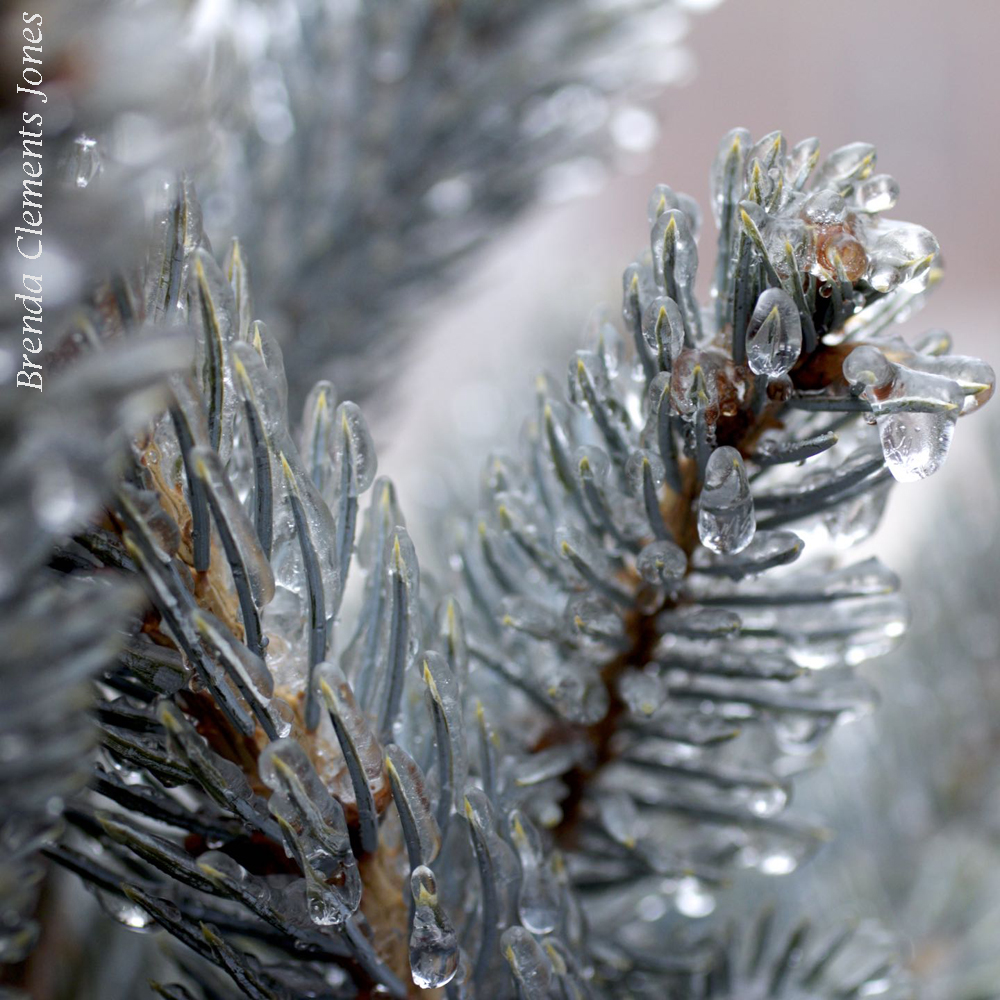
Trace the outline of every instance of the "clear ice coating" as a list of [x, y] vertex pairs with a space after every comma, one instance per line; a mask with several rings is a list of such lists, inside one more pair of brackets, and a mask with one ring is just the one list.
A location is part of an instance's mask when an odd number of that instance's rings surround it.
[[338, 406], [334, 419], [333, 442], [333, 454], [336, 468], [344, 470], [341, 474], [345, 478], [348, 495], [357, 496], [367, 490], [374, 480], [377, 469], [377, 458], [375, 448], [365, 421], [358, 406], [352, 402], [346, 401]]
[[411, 756], [393, 743], [386, 747], [386, 763], [393, 795], [403, 830], [412, 870], [419, 865], [429, 865], [436, 857], [441, 845], [441, 836], [432, 808], [423, 773]]
[[889, 361], [879, 349], [868, 344], [857, 348], [845, 359], [843, 367], [844, 377], [870, 405], [875, 418], [885, 460], [894, 478], [904, 482], [922, 479], [938, 471], [946, 458], [956, 423], [967, 398], [959, 383], [943, 376], [913, 370]]
[[669, 371], [675, 359], [680, 355], [685, 343], [685, 328], [684, 321], [679, 305], [669, 296], [658, 296], [651, 301], [644, 311], [642, 317], [642, 330], [643, 336], [661, 371]]
[[689, 337], [693, 336], [699, 325], [697, 307], [694, 297], [694, 283], [698, 266], [698, 251], [690, 221], [684, 211], [677, 209], [668, 209], [659, 216], [652, 230], [651, 237], [654, 277], [658, 285], [681, 307]]
[[618, 679], [618, 691], [619, 695], [630, 711], [640, 716], [651, 716], [663, 705], [667, 695], [665, 684], [658, 673], [628, 668]]
[[[541, 381], [542, 412], [525, 428], [526, 462], [496, 455], [484, 476], [483, 529], [454, 563], [471, 628], [468, 644], [457, 603], [447, 598], [426, 632], [417, 593], [417, 571], [390, 484], [377, 485], [357, 559], [368, 569], [363, 605], [342, 663], [359, 688], [359, 707], [340, 668], [319, 661], [307, 692], [326, 704], [341, 752], [326, 731], [263, 747], [258, 765], [272, 813], [236, 765], [214, 753], [168, 700], [185, 676], [175, 668], [159, 711], [167, 739], [106, 725], [106, 739], [132, 765], [179, 784], [195, 777], [215, 803], [276, 844], [283, 839], [305, 877], [250, 875], [223, 854], [166, 857], [181, 872], [203, 876], [264, 919], [291, 912], [305, 948], [327, 935], [310, 921], [342, 926], [326, 943], [356, 949], [362, 965], [380, 937], [378, 898], [353, 915], [356, 871], [339, 801], [348, 807], [355, 846], [369, 856], [386, 847], [397, 878], [407, 870], [393, 821], [379, 844], [374, 791], [386, 808], [386, 764], [372, 729], [412, 743], [386, 751], [411, 877], [410, 965], [419, 989], [447, 988], [449, 1000], [475, 995], [586, 996], [571, 980], [574, 954], [609, 969], [636, 928], [616, 907], [591, 906], [590, 882], [624, 880], [650, 925], [666, 913], [669, 892], [683, 915], [703, 918], [715, 905], [702, 883], [731, 861], [780, 875], [806, 852], [794, 823], [771, 822], [788, 799], [784, 770], [776, 780], [774, 750], [810, 755], [834, 723], [865, 711], [871, 696], [851, 679], [850, 667], [890, 647], [905, 625], [892, 577], [873, 564], [788, 572], [803, 542], [778, 526], [832, 522], [853, 539], [876, 521], [889, 481], [879, 447], [857, 449], [853, 426], [869, 410], [895, 472], [925, 465], [920, 422], [974, 409], [993, 392], [993, 372], [974, 360], [941, 356], [951, 345], [938, 335], [915, 351], [883, 331], [930, 279], [930, 244], [914, 229], [873, 217], [896, 200], [895, 181], [872, 175], [872, 147], [852, 146], [834, 153], [809, 186], [819, 147], [812, 139], [790, 149], [779, 132], [756, 142], [739, 129], [727, 136], [712, 176], [721, 233], [715, 326], [703, 337], [692, 289], [697, 211], [688, 198], [659, 186], [648, 206], [660, 251], [626, 270], [624, 315], [640, 357], [632, 366], [612, 326], [598, 319], [570, 369], [571, 409], [547, 397], [559, 389]], [[337, 408], [328, 384], [309, 397], [299, 450], [287, 435], [280, 353], [253, 313], [237, 244], [225, 268], [228, 286], [202, 296], [197, 281], [177, 311], [202, 324], [204, 391], [218, 393], [219, 302], [232, 298], [229, 355], [236, 377], [233, 453], [223, 467], [246, 511], [274, 517], [277, 596], [267, 607], [272, 646], [301, 651], [306, 624], [331, 629], [340, 598], [307, 563], [303, 537], [328, 564], [329, 519], [309, 518], [309, 490], [332, 508], [340, 586], [353, 548], [355, 510], [340, 516], [376, 474], [367, 431], [350, 403]], [[193, 649], [190, 665], [209, 678], [239, 726], [269, 691], [260, 662], [205, 613], [172, 609], [183, 627], [165, 626]], [[128, 554], [141, 543], [157, 598], [187, 608], [197, 600], [170, 570], [187, 559], [187, 539], [167, 517], [129, 529]], [[472, 846], [451, 816], [455, 792], [468, 778], [458, 683], [468, 676], [471, 645], [474, 683], [498, 714], [495, 741], [481, 716], [480, 764], [463, 804]], [[236, 542], [226, 556], [258, 600], [267, 574], [239, 550], [265, 549], [207, 464], [203, 482]], [[802, 350], [815, 351], [818, 330], [831, 359], [862, 343], [844, 364], [850, 395], [824, 364], [803, 366], [801, 380], [786, 379]], [[439, 904], [437, 879], [426, 865], [441, 847], [440, 897], [455, 902], [466, 947], [477, 952], [475, 977]], [[172, 488], [185, 486], [176, 437], [164, 420], [157, 427]], [[568, 868], [538, 830], [565, 821], [576, 826]], [[688, 548], [691, 493], [699, 477], [705, 484], [695, 513], [702, 542], [686, 560], [662, 518]], [[287, 962], [266, 967], [294, 996], [321, 993]], [[765, 378], [781, 379], [765, 401], [768, 443], [754, 423]], [[207, 446], [211, 429], [181, 401], [195, 445]], [[146, 722], [142, 713], [119, 697], [106, 712]], [[405, 966], [405, 929], [395, 920], [394, 964]], [[745, 448], [755, 479], [753, 501], [739, 454], [719, 441]], [[326, 596], [315, 622], [307, 623], [309, 589]], [[590, 723], [613, 759], [595, 762]], [[375, 971], [376, 992], [407, 992]], [[495, 981], [506, 955], [517, 986]], [[607, 712], [614, 689], [629, 712]], [[443, 651], [419, 656], [421, 639]], [[580, 796], [563, 814], [569, 787]], [[868, 274], [888, 292], [873, 296]], [[594, 932], [584, 940], [584, 907]]]
[[717, 553], [737, 553], [747, 547], [753, 538], [756, 527], [753, 501], [743, 460], [735, 448], [724, 446], [713, 451], [707, 463], [704, 485], [698, 503], [698, 526], [699, 538], [705, 547]]
[[655, 186], [648, 200], [647, 211], [648, 222], [652, 227], [664, 212], [673, 209], [679, 209], [686, 215], [694, 235], [697, 236], [701, 222], [701, 210], [696, 201], [688, 195], [673, 191], [668, 185], [661, 183]]
[[598, 811], [601, 824], [604, 829], [613, 840], [630, 851], [635, 849], [638, 843], [641, 831], [641, 822], [635, 800], [626, 791], [608, 791], [600, 796], [598, 803]]
[[855, 189], [854, 200], [859, 209], [864, 212], [874, 214], [889, 210], [893, 208], [899, 196], [900, 191], [898, 183], [894, 178], [887, 174], [880, 174], [869, 178]]
[[734, 128], [723, 136], [710, 172], [710, 190], [712, 206], [716, 225], [722, 230], [726, 208], [735, 204], [741, 195], [744, 178], [744, 167], [752, 142], [750, 132], [743, 128]]
[[307, 396], [304, 404], [300, 435], [300, 453], [307, 470], [314, 484], [322, 495], [326, 496], [326, 490], [330, 476], [329, 457], [333, 452], [333, 435], [336, 394], [332, 383], [321, 379], [313, 387]]
[[518, 854], [521, 865], [521, 877], [518, 892], [518, 914], [524, 927], [535, 934], [551, 933], [558, 925], [563, 912], [561, 888], [553, 875], [549, 865], [540, 835], [532, 822], [521, 810], [515, 809], [510, 812], [507, 818], [509, 838]]
[[866, 179], [871, 173], [876, 161], [876, 149], [872, 144], [861, 142], [854, 142], [838, 148], [828, 155], [816, 172], [813, 185], [837, 188], [842, 187], [847, 182]]
[[[384, 786], [385, 778], [383, 751], [371, 728], [368, 719], [356, 702], [353, 691], [341, 668], [333, 663], [322, 663], [316, 669], [316, 679], [320, 693], [327, 708], [335, 717], [352, 749], [351, 754], [358, 761], [365, 782], [374, 794], [379, 794]], [[338, 796], [349, 802], [353, 799], [350, 793], [338, 789]]]
[[235, 332], [231, 323], [232, 293], [217, 263], [207, 250], [200, 248], [194, 254], [194, 266], [190, 273], [189, 303], [189, 318], [196, 332], [197, 351], [196, 364], [206, 408], [210, 444], [218, 453], [223, 463], [228, 461], [232, 448], [234, 419], [237, 398], [230, 355], [234, 342]]
[[431, 869], [424, 865], [419, 865], [411, 873], [410, 884], [414, 907], [409, 949], [411, 975], [415, 985], [422, 989], [435, 989], [446, 985], [454, 978], [459, 966], [459, 943], [454, 927], [439, 903], [436, 880]]
[[467, 774], [465, 730], [459, 684], [445, 656], [429, 650], [422, 658], [422, 673], [434, 721], [437, 750], [438, 778], [441, 800], [437, 816], [439, 827], [445, 828], [453, 806], [458, 807], [460, 803], [459, 797], [464, 790]]
[[670, 585], [678, 583], [684, 576], [687, 568], [687, 559], [683, 550], [678, 545], [668, 540], [662, 539], [647, 544], [640, 552], [636, 561], [636, 567], [643, 580], [654, 585]]
[[887, 292], [927, 272], [939, 253], [939, 244], [933, 235], [923, 227], [907, 223], [893, 223], [894, 227], [877, 238], [870, 252], [871, 266], [868, 276], [869, 282], [876, 291]]
[[749, 366], [755, 374], [773, 377], [782, 376], [792, 369], [800, 354], [802, 347], [802, 332], [798, 306], [784, 290], [770, 287], [759, 296], [747, 329], [746, 353]]
[[311, 918], [317, 924], [342, 924], [359, 907], [362, 891], [361, 878], [355, 863], [343, 810], [339, 802], [330, 795], [302, 747], [294, 739], [287, 738], [270, 742], [261, 753], [259, 760], [260, 777], [272, 791], [268, 807], [280, 824], [289, 848], [302, 867]]
[[501, 946], [504, 956], [509, 964], [523, 1000], [550, 1000], [552, 985], [552, 969], [550, 961], [534, 937], [523, 927], [515, 925], [508, 928], [501, 937]]

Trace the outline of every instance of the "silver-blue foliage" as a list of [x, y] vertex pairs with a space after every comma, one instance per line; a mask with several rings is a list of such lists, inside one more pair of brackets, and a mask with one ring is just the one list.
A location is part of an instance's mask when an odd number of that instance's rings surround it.
[[191, 186], [179, 181], [168, 192], [144, 267], [123, 277], [94, 343], [125, 333], [138, 354], [156, 350], [152, 330], [190, 331], [195, 363], [169, 378], [170, 403], [138, 432], [103, 519], [80, 529], [52, 568], [102, 599], [109, 569], [142, 582], [148, 607], [126, 612], [124, 652], [103, 678], [93, 714], [103, 743], [90, 786], [64, 813], [75, 832], [45, 853], [82, 876], [126, 927], [161, 927], [175, 939], [186, 985], [158, 986], [165, 996], [228, 995], [227, 979], [249, 997], [407, 995], [442, 989], [447, 997], [687, 997], [909, 995], [891, 960], [835, 960], [835, 928], [814, 951], [800, 929], [772, 941], [766, 917], [751, 936], [697, 938], [685, 924], [712, 912], [715, 888], [747, 868], [775, 876], [793, 871], [825, 836], [817, 821], [785, 813], [795, 774], [811, 763], [831, 727], [870, 709], [875, 697], [853, 668], [893, 646], [907, 620], [894, 575], [874, 560], [840, 566], [823, 541], [855, 542], [875, 530], [891, 480], [921, 478], [941, 466], [958, 417], [990, 396], [994, 375], [982, 362], [951, 355], [940, 332], [910, 347], [889, 328], [938, 277], [937, 244], [925, 229], [885, 219], [896, 185], [874, 171], [875, 149], [856, 143], [819, 160], [817, 144], [734, 131], [725, 137], [711, 173], [719, 247], [711, 305], [695, 299], [700, 214], [691, 200], [660, 185], [649, 203], [650, 248], [624, 271], [623, 324], [598, 324], [561, 383], [542, 376], [520, 453], [490, 458], [479, 511], [456, 544], [453, 581], [424, 582], [393, 484], [382, 476], [360, 410], [321, 382], [308, 397], [298, 432], [291, 429], [281, 351], [253, 310], [244, 251], [234, 242], [220, 263], [206, 247]]

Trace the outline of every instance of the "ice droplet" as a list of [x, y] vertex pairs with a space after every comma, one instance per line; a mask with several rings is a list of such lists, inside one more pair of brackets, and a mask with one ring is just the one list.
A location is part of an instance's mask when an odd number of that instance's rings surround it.
[[607, 833], [618, 843], [630, 850], [635, 848], [639, 839], [641, 828], [639, 813], [634, 799], [626, 791], [603, 793], [598, 800], [598, 807], [601, 823]]
[[802, 349], [802, 332], [798, 309], [791, 297], [780, 288], [769, 288], [760, 295], [747, 328], [747, 358], [750, 368], [755, 374], [773, 377], [784, 375], [793, 367]]
[[689, 876], [679, 879], [675, 897], [675, 907], [683, 916], [694, 919], [705, 917], [714, 911], [716, 904], [714, 896], [706, 890], [703, 884], [696, 878]]
[[647, 204], [647, 215], [651, 228], [664, 212], [673, 209], [678, 209], [686, 215], [692, 230], [696, 236], [700, 227], [701, 219], [700, 209], [696, 201], [686, 194], [674, 192], [667, 184], [658, 184], [654, 187]]
[[669, 370], [683, 348], [685, 332], [684, 322], [680, 308], [674, 300], [665, 296], [659, 296], [652, 300], [643, 313], [642, 322], [643, 335], [661, 370]]
[[537, 942], [525, 928], [518, 926], [511, 926], [501, 936], [501, 949], [511, 968], [513, 976], [518, 985], [521, 996], [526, 1000], [548, 1000], [552, 983], [551, 964]]
[[818, 159], [819, 151], [819, 142], [817, 138], [811, 137], [799, 142], [788, 152], [785, 162], [785, 171], [786, 187], [796, 191], [801, 190]]
[[560, 889], [547, 863], [540, 835], [527, 816], [518, 809], [513, 809], [508, 816], [508, 826], [510, 838], [519, 856], [521, 864], [521, 878], [518, 894], [518, 914], [523, 925], [534, 934], [550, 933], [558, 926], [562, 912]]
[[629, 668], [621, 676], [618, 681], [618, 693], [631, 712], [641, 716], [650, 716], [658, 710], [666, 699], [666, 689], [663, 680], [656, 674]]
[[864, 180], [869, 176], [876, 162], [876, 148], [869, 143], [856, 142], [838, 148], [831, 153], [819, 168], [814, 179], [814, 187], [831, 187], [842, 188], [846, 182]]
[[636, 565], [639, 573], [646, 582], [656, 585], [676, 583], [683, 578], [687, 565], [685, 553], [679, 546], [668, 540], [657, 540], [644, 547], [637, 558]]
[[413, 870], [410, 881], [412, 895], [415, 907], [409, 945], [411, 975], [416, 986], [422, 989], [434, 989], [446, 985], [455, 977], [459, 963], [459, 947], [456, 933], [450, 920], [439, 904], [435, 877], [430, 868], [420, 865]]
[[686, 298], [691, 294], [698, 265], [698, 252], [692, 229], [686, 214], [678, 209], [669, 209], [661, 214], [654, 225], [651, 236], [655, 278], [657, 282], [671, 297]]
[[869, 282], [876, 291], [887, 292], [910, 280], [926, 273], [939, 253], [939, 244], [933, 235], [926, 229], [917, 225], [903, 223], [896, 226], [877, 239], [870, 251], [871, 266], [868, 278]]
[[752, 141], [749, 131], [742, 128], [736, 128], [727, 133], [721, 140], [710, 174], [710, 187], [713, 212], [717, 227], [721, 220], [726, 203], [736, 203], [742, 195], [744, 166]]
[[79, 188], [86, 188], [90, 182], [102, 168], [102, 158], [96, 141], [85, 134], [82, 134], [75, 139], [73, 153], [71, 157], [71, 170], [75, 184]]
[[350, 496], [357, 496], [365, 492], [374, 480], [377, 468], [377, 457], [370, 433], [359, 408], [352, 402], [346, 401], [338, 406], [334, 419], [333, 442], [335, 462], [338, 468], [346, 461], [348, 470], [344, 477]]
[[756, 526], [753, 503], [746, 472], [741, 456], [735, 448], [725, 446], [715, 450], [709, 458], [706, 469], [705, 482], [699, 501], [698, 522], [699, 537], [703, 545], [717, 553], [733, 553], [743, 550], [753, 538]]
[[857, 203], [861, 210], [870, 214], [874, 214], [889, 210], [893, 208], [899, 196], [900, 191], [898, 182], [888, 174], [880, 174], [866, 180], [857, 188], [856, 199]]
[[946, 377], [917, 371], [889, 362], [877, 348], [865, 345], [854, 350], [843, 363], [844, 376], [855, 388], [862, 388], [861, 396], [870, 404], [877, 423], [884, 457], [894, 478], [902, 482], [919, 480], [933, 474], [943, 464], [948, 451], [956, 422], [965, 401], [965, 395], [958, 383]]

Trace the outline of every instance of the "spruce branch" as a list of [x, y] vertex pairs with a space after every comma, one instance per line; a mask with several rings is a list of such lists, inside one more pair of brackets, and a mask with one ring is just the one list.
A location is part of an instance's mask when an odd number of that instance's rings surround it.
[[[712, 890], [741, 868], [785, 875], [824, 837], [814, 822], [783, 815], [795, 773], [811, 762], [831, 727], [870, 708], [874, 695], [852, 669], [895, 644], [906, 621], [894, 576], [873, 560], [844, 567], [810, 555], [822, 532], [854, 541], [875, 529], [890, 480], [922, 478], [941, 466], [958, 417], [991, 395], [994, 375], [982, 362], [950, 355], [940, 334], [912, 348], [884, 328], [937, 278], [937, 245], [927, 230], [879, 217], [894, 199], [895, 183], [874, 174], [874, 148], [855, 143], [818, 162], [817, 145], [732, 131], [713, 166], [713, 208], [720, 240], [713, 306], [703, 310], [694, 296], [700, 216], [690, 199], [658, 186], [650, 203], [651, 249], [624, 272], [624, 339], [610, 323], [570, 361], [566, 392], [542, 377], [523, 456], [490, 463], [482, 505], [457, 554], [453, 595], [423, 580], [393, 484], [382, 476], [360, 411], [323, 382], [309, 396], [299, 434], [290, 431], [281, 351], [252, 311], [246, 256], [235, 242], [220, 265], [206, 246], [189, 184], [169, 189], [144, 268], [123, 277], [103, 312], [103, 337], [122, 332], [144, 349], [143, 325], [192, 330], [195, 364], [170, 380], [171, 403], [133, 438], [133, 460], [100, 522], [77, 538], [90, 558], [142, 582], [149, 609], [131, 619], [124, 655], [102, 679], [93, 713], [103, 746], [91, 789], [65, 811], [74, 836], [46, 854], [89, 882], [126, 926], [159, 926], [177, 941], [186, 984], [156, 987], [167, 995], [222, 995], [212, 965], [247, 997], [317, 996], [579, 997], [745, 997], [765, 984], [771, 995], [857, 996], [884, 983], [904, 996], [891, 962], [835, 971], [818, 952], [800, 968], [802, 932], [792, 932], [772, 955], [759, 929], [746, 964], [722, 938], [691, 949], [677, 923], [712, 909]], [[77, 564], [60, 559], [53, 568], [80, 578]], [[356, 611], [346, 597], [349, 582], [360, 590]]]

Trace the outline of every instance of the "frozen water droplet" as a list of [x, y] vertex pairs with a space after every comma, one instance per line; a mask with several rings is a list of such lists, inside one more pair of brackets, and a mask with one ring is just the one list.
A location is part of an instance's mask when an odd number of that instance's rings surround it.
[[626, 463], [625, 474], [629, 489], [633, 495], [642, 497], [646, 476], [651, 479], [654, 488], [659, 488], [665, 480], [665, 468], [661, 458], [652, 452], [637, 450], [632, 453]]
[[800, 191], [818, 160], [819, 142], [814, 136], [798, 142], [788, 153], [785, 163], [785, 169], [786, 185], [793, 190]]
[[741, 456], [735, 448], [726, 446], [716, 449], [710, 456], [706, 467], [705, 482], [699, 501], [698, 522], [699, 537], [703, 545], [717, 553], [733, 553], [743, 550], [753, 538], [756, 527], [753, 504], [746, 472]]
[[886, 386], [893, 380], [893, 365], [885, 357], [879, 349], [871, 345], [862, 345], [851, 352], [845, 360], [843, 366], [844, 378], [853, 386], [869, 386], [877, 390]]
[[642, 716], [650, 716], [658, 710], [666, 699], [666, 690], [663, 680], [656, 674], [629, 668], [618, 680], [618, 693], [631, 711]]
[[364, 419], [358, 406], [351, 402], [345, 402], [338, 405], [334, 422], [334, 454], [337, 465], [348, 461], [348, 491], [351, 496], [357, 496], [366, 491], [373, 481], [377, 470], [377, 458], [374, 445]]
[[637, 557], [636, 566], [643, 579], [652, 585], [673, 584], [679, 582], [683, 577], [687, 568], [687, 561], [684, 551], [678, 546], [669, 540], [657, 540], [645, 546]]
[[894, 228], [879, 237], [870, 250], [871, 267], [868, 279], [873, 288], [880, 292], [886, 292], [927, 272], [939, 252], [939, 245], [935, 237], [925, 228], [911, 224], [896, 224]]
[[842, 188], [847, 182], [866, 179], [871, 173], [876, 161], [876, 148], [869, 143], [856, 142], [838, 148], [831, 153], [819, 168], [814, 179], [814, 187], [819, 188], [825, 186], [835, 188]]
[[101, 157], [95, 140], [82, 133], [75, 141], [73, 154], [71, 160], [73, 179], [78, 188], [86, 188], [102, 167]]
[[519, 810], [511, 810], [508, 820], [510, 839], [518, 853], [521, 864], [521, 879], [518, 895], [518, 914], [523, 925], [534, 934], [550, 933], [558, 926], [562, 913], [561, 891], [546, 861], [541, 837], [527, 816]]
[[882, 213], [893, 208], [899, 196], [900, 191], [898, 182], [888, 174], [881, 174], [870, 178], [862, 183], [858, 188], [856, 194], [856, 201], [861, 210], [870, 214]]
[[459, 966], [459, 945], [453, 925], [439, 904], [436, 881], [432, 871], [424, 865], [419, 865], [412, 871], [410, 883], [415, 908], [410, 939], [410, 965], [413, 982], [421, 989], [434, 989], [444, 986], [454, 978]]
[[792, 852], [787, 850], [775, 849], [763, 855], [760, 860], [759, 869], [765, 875], [787, 875], [794, 871], [798, 864], [798, 859]]
[[913, 370], [890, 362], [875, 347], [863, 346], [852, 352], [844, 362], [844, 376], [853, 385], [862, 389], [862, 396], [871, 406], [878, 428], [884, 456], [892, 474], [898, 481], [914, 481], [931, 475], [944, 463], [953, 434], [955, 424], [965, 402], [965, 396], [958, 383], [949, 378]]
[[715, 356], [707, 352], [686, 349], [676, 360], [671, 373], [670, 386], [670, 404], [672, 412], [692, 422], [700, 411], [704, 413], [709, 424], [714, 424], [718, 417], [719, 401], [719, 366]]
[[827, 226], [837, 225], [846, 221], [847, 209], [844, 199], [838, 192], [827, 189], [820, 189], [809, 195], [802, 207], [801, 213], [803, 218], [814, 225]]
[[615, 841], [630, 850], [635, 848], [640, 836], [640, 818], [634, 799], [625, 792], [603, 792], [598, 799], [598, 808], [602, 826]]
[[716, 904], [715, 898], [696, 877], [687, 876], [679, 880], [675, 896], [675, 907], [683, 915], [689, 918], [696, 919], [706, 917], [714, 911]]
[[697, 247], [690, 224], [685, 213], [678, 209], [670, 209], [660, 215], [653, 228], [651, 238], [654, 263], [654, 275], [658, 284], [669, 292], [674, 287], [690, 296], [698, 267]]
[[712, 206], [716, 224], [719, 225], [725, 205], [737, 203], [742, 196], [744, 166], [752, 141], [750, 133], [746, 129], [738, 128], [729, 131], [722, 139], [710, 172], [710, 186]]
[[648, 201], [647, 208], [648, 220], [651, 228], [665, 211], [676, 209], [681, 211], [685, 214], [692, 231], [696, 235], [700, 228], [701, 218], [700, 209], [694, 199], [684, 193], [675, 193], [667, 184], [658, 184], [653, 190]]
[[760, 295], [747, 328], [747, 357], [750, 368], [755, 374], [773, 377], [784, 375], [793, 367], [802, 349], [802, 332], [798, 309], [791, 297], [780, 288], [769, 288]]
[[501, 948], [519, 988], [520, 994], [525, 1000], [549, 1000], [552, 976], [550, 962], [537, 942], [525, 928], [518, 926], [513, 926], [505, 930], [501, 938]]
[[152, 916], [141, 906], [128, 899], [94, 888], [92, 891], [104, 913], [118, 923], [133, 931], [152, 931], [158, 928]]
[[642, 329], [643, 335], [661, 369], [666, 370], [670, 368], [683, 349], [685, 333], [684, 321], [680, 308], [674, 300], [666, 296], [657, 296], [645, 310], [642, 319]]

